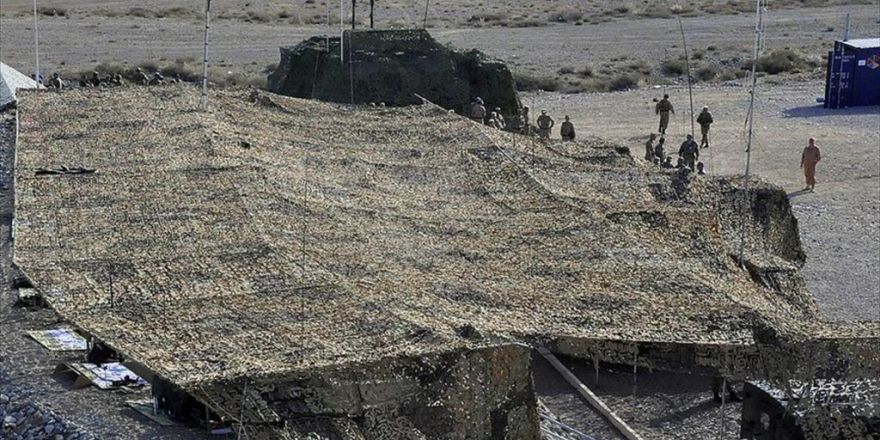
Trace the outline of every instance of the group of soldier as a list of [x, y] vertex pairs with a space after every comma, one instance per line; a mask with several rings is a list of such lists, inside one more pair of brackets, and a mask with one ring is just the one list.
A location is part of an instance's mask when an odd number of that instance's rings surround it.
[[[122, 86], [126, 84], [126, 80], [121, 73], [112, 74], [102, 77], [98, 71], [94, 71], [91, 76], [83, 75], [79, 82], [79, 86], [84, 88], [101, 87], [111, 87]], [[160, 85], [169, 82], [181, 82], [180, 78], [174, 78], [170, 80], [166, 80], [160, 71], [155, 71], [152, 75], [148, 75], [140, 68], [136, 68], [130, 79], [134, 84], [145, 85]], [[49, 88], [59, 90], [67, 87], [67, 82], [61, 78], [60, 74], [56, 72], [45, 85]], [[37, 79], [33, 74], [32, 77], [41, 84], [44, 84], [42, 75]]]
[[[533, 128], [530, 117], [530, 110], [528, 106], [524, 106], [519, 114], [506, 120], [502, 114], [500, 107], [495, 107], [493, 111], [488, 112], [482, 98], [478, 97], [470, 104], [469, 117], [476, 122], [490, 126], [497, 129], [515, 131], [532, 136]], [[556, 124], [552, 117], [548, 115], [546, 110], [543, 110], [536, 120], [536, 128], [534, 132], [541, 140], [547, 140]], [[571, 141], [575, 139], [576, 134], [574, 126], [567, 114], [564, 121], [560, 126], [560, 135], [563, 141]]]
[[663, 168], [686, 168], [701, 175], [705, 173], [703, 163], [699, 161], [700, 149], [709, 148], [709, 132], [714, 120], [707, 106], [703, 108], [696, 121], [700, 125], [702, 138], [699, 144], [694, 140], [693, 134], [688, 134], [678, 150], [678, 159], [676, 164], [672, 163], [673, 157], [665, 152], [665, 138], [670, 119], [670, 115], [675, 113], [674, 108], [670, 101], [668, 94], [655, 105], [655, 113], [660, 117], [658, 130], [660, 137], [655, 133], [651, 133], [648, 140], [645, 144], [645, 161], [653, 163]]

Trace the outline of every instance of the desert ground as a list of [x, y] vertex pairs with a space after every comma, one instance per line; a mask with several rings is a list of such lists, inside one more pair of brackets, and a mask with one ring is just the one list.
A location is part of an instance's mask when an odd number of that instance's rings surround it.
[[[664, 64], [684, 54], [679, 24], [680, 15], [694, 69], [715, 69], [714, 76], [698, 81], [694, 90], [694, 107], [709, 106], [716, 120], [711, 136], [712, 146], [701, 154], [710, 174], [742, 174], [745, 164], [745, 117], [749, 100], [741, 65], [749, 58], [754, 38], [754, 18], [746, 1], [588, 1], [516, 0], [477, 2], [431, 2], [427, 24], [436, 39], [462, 49], [476, 48], [507, 62], [517, 76], [551, 84], [552, 91], [523, 92], [522, 101], [536, 112], [544, 108], [558, 121], [570, 114], [580, 136], [601, 136], [628, 146], [639, 159], [647, 134], [658, 128], [652, 100], [668, 92], [677, 110], [668, 135], [669, 148], [676, 148], [690, 130], [688, 94], [683, 75], [664, 71]], [[877, 37], [880, 30], [880, 1], [769, 1], [765, 52], [789, 49], [798, 55], [798, 65], [781, 75], [763, 75], [759, 81], [752, 167], [755, 177], [778, 184], [789, 193], [807, 255], [803, 275], [826, 320], [879, 320], [880, 310], [880, 107], [867, 107], [835, 111], [822, 109], [815, 99], [823, 94], [824, 59], [834, 40], [841, 37], [847, 13], [852, 17], [851, 37]], [[148, 3], [125, 0], [49, 0], [39, 2], [40, 61], [44, 75], [56, 71], [71, 79], [99, 65], [133, 67], [143, 63], [178, 63], [197, 71], [203, 48], [202, 2], [161, 0]], [[257, 86], [278, 61], [278, 46], [295, 44], [312, 35], [339, 33], [339, 5], [315, 0], [249, 2], [248, 0], [215, 2], [211, 39], [212, 78], [231, 77]], [[644, 392], [655, 392], [653, 400], [630, 397], [626, 373], [605, 372], [596, 391], [650, 438], [711, 438], [720, 414], [702, 384], [686, 383], [675, 389], [657, 389], [670, 378], [646, 375]], [[60, 414], [108, 438], [131, 417], [117, 408], [118, 401], [100, 401], [94, 407], [113, 416], [97, 418], [85, 403], [98, 393], [73, 396], [44, 374], [55, 361], [16, 340], [2, 346], [6, 359], [0, 359], [0, 386], [21, 390], [29, 399], [53, 405]], [[31, 0], [0, 0], [0, 60], [26, 73], [34, 70], [34, 38]], [[376, 27], [420, 27], [424, 19], [424, 2], [378, 1]], [[574, 424], [586, 407], [562, 384], [546, 381], [538, 395]], [[809, 137], [815, 137], [823, 153], [816, 192], [804, 193], [799, 154]], [[0, 330], [48, 323], [54, 318], [38, 312], [32, 316], [6, 320], [10, 300], [8, 264], [4, 264]], [[568, 93], [599, 88], [623, 74], [635, 78], [637, 89], [606, 93]], [[366, 23], [368, 1], [359, 3], [356, 22]], [[570, 365], [588, 384], [589, 372], [581, 365]], [[138, 435], [150, 439], [150, 426], [138, 425]], [[4, 250], [8, 251], [8, 221], [4, 223]], [[684, 428], [701, 425], [703, 437]], [[739, 408], [731, 406], [729, 416], [733, 425]]]

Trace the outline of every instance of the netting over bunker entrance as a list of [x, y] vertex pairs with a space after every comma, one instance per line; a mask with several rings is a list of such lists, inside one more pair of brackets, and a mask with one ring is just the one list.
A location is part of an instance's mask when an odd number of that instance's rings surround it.
[[[176, 85], [164, 87], [72, 91], [43, 95], [39, 115], [26, 98], [19, 107], [35, 121], [20, 128], [16, 170], [15, 260], [61, 316], [190, 393], [219, 414], [268, 430], [295, 429], [284, 422], [309, 417], [357, 418], [358, 429], [382, 428], [534, 432], [511, 421], [533, 418], [526, 350], [511, 343], [554, 341], [567, 352], [616, 361], [645, 344], [701, 347], [692, 357], [725, 360], [726, 353], [775, 341], [822, 341], [843, 336], [878, 337], [877, 324], [836, 330], [822, 325], [797, 270], [803, 258], [793, 217], [781, 190], [760, 183], [750, 195], [750, 216], [740, 217], [738, 182], [648, 169], [635, 164], [626, 149], [597, 139], [552, 145], [482, 126], [429, 105], [402, 108], [348, 107], [242, 90], [217, 91], [211, 113], [198, 112], [198, 90]], [[878, 357], [869, 344], [841, 345], [849, 372], [877, 371]], [[746, 270], [731, 255], [743, 222], [748, 234]], [[37, 174], [37, 170], [90, 168], [94, 173]], [[363, 389], [372, 389], [368, 406], [350, 403], [364, 398]], [[479, 401], [479, 414], [471, 413], [467, 403]], [[473, 382], [492, 392], [473, 394]]]

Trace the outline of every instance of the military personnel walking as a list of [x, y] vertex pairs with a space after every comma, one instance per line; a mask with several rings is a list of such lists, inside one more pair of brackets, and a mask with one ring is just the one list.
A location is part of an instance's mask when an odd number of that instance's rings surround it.
[[160, 71], [155, 71], [152, 78], [149, 82], [150, 85], [161, 85], [165, 84], [165, 80], [163, 76]]
[[94, 71], [92, 75], [92, 77], [89, 81], [92, 87], [98, 87], [102, 84], [102, 80], [100, 77], [99, 72], [95, 71]]
[[506, 122], [502, 114], [501, 109], [500, 107], [495, 107], [494, 111], [492, 112], [494, 113], [496, 122], [500, 127], [502, 129], [506, 128]]
[[49, 87], [59, 90], [63, 89], [64, 85], [63, 81], [60, 77], [59, 73], [55, 72], [56, 73], [53, 73], [52, 77], [49, 81]]
[[696, 170], [696, 161], [699, 156], [699, 145], [693, 140], [693, 136], [689, 134], [686, 140], [681, 145], [679, 151], [679, 157], [683, 160], [685, 165], [692, 170]]
[[146, 74], [141, 68], [136, 68], [135, 75], [135, 81], [140, 83], [141, 85], [145, 85], [149, 84], [150, 80], [148, 76]]
[[576, 135], [575, 128], [568, 115], [566, 115], [564, 121], [561, 125], [560, 132], [561, 137], [563, 141], [573, 141]]
[[675, 114], [674, 109], [669, 99], [669, 95], [665, 94], [662, 100], [657, 103], [655, 109], [655, 114], [660, 115], [659, 129], [658, 131], [663, 135], [665, 135], [669, 122], [670, 113]]
[[529, 135], [531, 134], [530, 115], [530, 110], [528, 106], [524, 106], [521, 113], [520, 118], [520, 127], [522, 134]]
[[651, 133], [648, 140], [645, 144], [645, 158], [646, 162], [651, 163], [654, 161], [654, 157], [655, 153], [654, 148], [654, 142], [656, 139], [656, 134]]
[[542, 110], [541, 115], [537, 118], [538, 132], [540, 139], [549, 139], [552, 128], [555, 126], [555, 121], [547, 114], [546, 110]]
[[702, 110], [697, 119], [697, 123], [701, 126], [701, 132], [702, 136], [700, 144], [700, 148], [709, 148], [709, 134], [710, 126], [714, 121], [708, 107], [704, 106]]
[[471, 105], [469, 117], [476, 122], [482, 124], [485, 122], [486, 114], [486, 109], [483, 104], [483, 100], [478, 96]]

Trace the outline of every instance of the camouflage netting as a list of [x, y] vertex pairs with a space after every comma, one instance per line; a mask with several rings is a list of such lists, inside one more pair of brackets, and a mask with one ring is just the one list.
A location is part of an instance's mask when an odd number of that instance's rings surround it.
[[[421, 104], [418, 94], [445, 108], [465, 112], [474, 98], [481, 97], [490, 109], [499, 107], [504, 116], [519, 114], [521, 106], [511, 72], [502, 62], [490, 59], [478, 51], [460, 52], [444, 46], [435, 41], [425, 29], [412, 30], [345, 31], [342, 43], [339, 37], [314, 37], [295, 46], [281, 48], [281, 60], [278, 67], [268, 78], [269, 89], [276, 93], [297, 97], [345, 103], [382, 103], [395, 106]], [[340, 59], [341, 49], [345, 55]]]
[[[724, 367], [737, 350], [752, 353], [742, 363], [752, 376], [772, 376], [780, 369], [810, 377], [823, 369], [854, 376], [878, 374], [877, 323], [834, 328], [823, 325], [797, 271], [803, 259], [794, 219], [782, 191], [759, 181], [750, 193], [751, 206], [742, 217], [743, 191], [736, 180], [687, 176], [635, 164], [627, 149], [597, 139], [544, 146], [535, 140], [488, 128], [428, 105], [405, 108], [348, 107], [241, 90], [213, 92], [211, 112], [197, 112], [199, 91], [186, 85], [112, 90], [72, 90], [23, 101], [16, 170], [15, 260], [58, 313], [119, 351], [192, 393], [219, 414], [256, 425], [252, 430], [293, 435], [298, 422], [319, 415], [325, 429], [385, 429], [382, 420], [397, 420], [401, 429], [430, 430], [429, 420], [442, 420], [448, 433], [524, 432], [527, 439], [536, 427], [507, 423], [513, 417], [534, 418], [534, 406], [521, 398], [528, 390], [527, 352], [508, 346], [513, 341], [550, 342], [586, 358], [613, 361], [638, 359], [639, 346], [671, 344], [697, 353], [703, 365]], [[358, 390], [393, 378], [402, 384], [377, 394], [368, 406], [344, 408], [322, 394], [332, 380], [360, 383]], [[746, 269], [741, 269], [734, 256], [742, 218], [746, 218]], [[431, 403], [442, 406], [437, 415], [412, 412]], [[462, 383], [484, 390], [489, 397], [470, 395]], [[425, 386], [406, 399], [415, 379]]]

